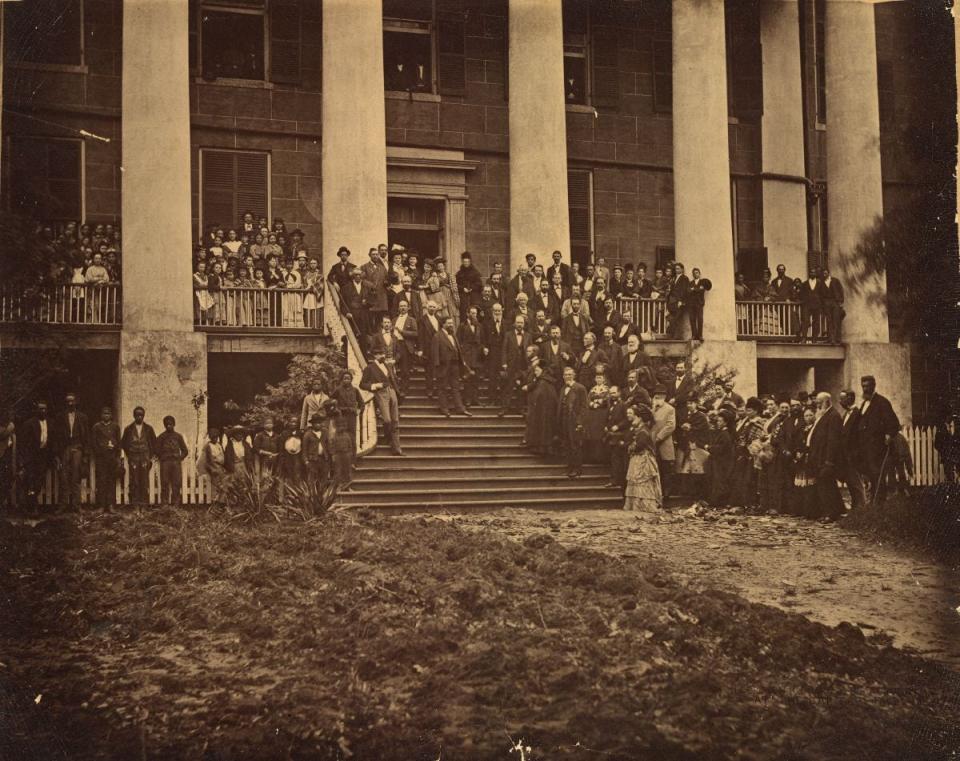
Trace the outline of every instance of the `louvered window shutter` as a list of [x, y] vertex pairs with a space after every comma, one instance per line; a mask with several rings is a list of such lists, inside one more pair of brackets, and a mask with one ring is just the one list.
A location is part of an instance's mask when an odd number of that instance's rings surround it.
[[204, 150], [202, 154], [202, 188], [201, 192], [202, 224], [205, 229], [214, 224], [227, 228], [236, 226], [244, 212], [251, 211], [255, 217], [268, 216], [268, 193], [267, 154], [263, 153]]
[[271, 72], [271, 81], [276, 83], [297, 84], [301, 79], [300, 53], [301, 49], [300, 6], [296, 0], [271, 0], [269, 7]]
[[465, 92], [465, 27], [464, 14], [461, 0], [438, 0], [437, 8], [438, 62], [438, 88], [441, 95], [463, 96]]
[[568, 170], [567, 176], [568, 182], [568, 212], [569, 220], [571, 261], [588, 262], [592, 243], [591, 229], [590, 174], [589, 170]]

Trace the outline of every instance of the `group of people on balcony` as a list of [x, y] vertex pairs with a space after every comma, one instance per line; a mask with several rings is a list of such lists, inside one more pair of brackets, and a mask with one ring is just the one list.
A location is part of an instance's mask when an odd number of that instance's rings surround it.
[[[834, 344], [840, 343], [842, 321], [845, 315], [843, 286], [830, 272], [828, 268], [809, 267], [807, 279], [793, 278], [787, 274], [785, 265], [781, 264], [776, 267], [776, 277], [773, 277], [769, 269], [763, 269], [761, 281], [750, 284], [742, 272], [735, 273], [735, 299], [744, 306], [738, 308], [738, 333], [751, 336], [786, 337], [793, 336], [800, 342], [822, 342]], [[773, 302], [788, 304], [788, 309], [780, 310], [772, 306]], [[745, 302], [764, 302], [752, 311]]]
[[283, 219], [275, 218], [271, 227], [265, 217], [256, 220], [251, 212], [246, 212], [236, 228], [224, 229], [216, 225], [210, 227], [204, 240], [195, 250], [193, 279], [195, 323], [202, 326], [285, 328], [322, 328], [324, 281], [318, 257], [311, 255], [302, 230], [294, 229], [288, 237]]

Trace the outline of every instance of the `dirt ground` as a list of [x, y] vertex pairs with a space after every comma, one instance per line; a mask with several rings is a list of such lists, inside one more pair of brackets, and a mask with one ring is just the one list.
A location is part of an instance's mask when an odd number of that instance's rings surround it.
[[641, 559], [662, 564], [679, 579], [691, 581], [699, 588], [721, 589], [740, 594], [750, 600], [788, 610], [832, 627], [847, 621], [868, 632], [889, 634], [894, 645], [947, 663], [960, 671], [960, 571], [920, 558], [921, 554], [874, 541], [842, 528], [789, 517], [703, 514], [690, 516], [682, 509], [670, 512], [657, 522], [641, 521], [628, 512], [603, 510], [556, 513], [541, 511], [506, 511], [474, 516], [460, 515], [443, 518], [463, 527], [493, 530], [519, 540], [546, 530], [564, 545], [584, 547], [628, 560]]
[[[800, 615], [795, 608], [812, 609], [825, 574], [853, 577], [811, 557], [822, 569], [797, 576], [797, 606], [779, 610], [707, 584], [713, 574], [733, 589], [755, 570], [772, 602], [786, 561], [761, 560], [778, 532], [710, 525], [698, 518], [640, 528], [623, 514], [529, 514], [446, 517], [386, 517], [359, 512], [308, 523], [237, 524], [218, 512], [158, 509], [142, 515], [87, 513], [36, 523], [0, 521], [0, 759], [369, 759], [373, 761], [613, 759], [624, 760], [797, 759], [939, 760], [960, 753], [960, 680], [955, 670], [891, 646], [890, 639], [846, 622], [830, 628]], [[825, 531], [800, 532], [805, 552], [829, 541]], [[714, 572], [693, 562], [715, 556]]]

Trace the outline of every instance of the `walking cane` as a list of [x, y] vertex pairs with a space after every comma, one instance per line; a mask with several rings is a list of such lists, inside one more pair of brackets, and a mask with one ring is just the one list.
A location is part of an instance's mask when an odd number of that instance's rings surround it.
[[882, 482], [885, 468], [889, 454], [890, 449], [890, 445], [888, 442], [881, 465], [880, 472], [875, 487], [871, 496], [870, 505], [870, 509], [873, 509], [877, 495], [880, 489], [880, 485]]

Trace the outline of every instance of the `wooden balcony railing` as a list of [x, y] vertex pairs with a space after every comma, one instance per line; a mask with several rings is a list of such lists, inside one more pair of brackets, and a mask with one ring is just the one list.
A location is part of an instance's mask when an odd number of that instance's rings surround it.
[[198, 288], [194, 292], [194, 324], [203, 329], [259, 329], [324, 331], [323, 296], [310, 289], [270, 289], [250, 287], [226, 287], [213, 292]]
[[97, 326], [119, 326], [121, 322], [121, 292], [119, 283], [104, 284], [70, 284], [41, 286], [24, 290], [0, 289], [0, 323], [27, 323], [57, 325]]
[[662, 299], [634, 298], [616, 298], [616, 311], [621, 314], [626, 309], [630, 310], [633, 323], [638, 326], [642, 333], [650, 333], [658, 337], [666, 336], [667, 330], [666, 300]]
[[[748, 339], [793, 339], [797, 337], [801, 324], [801, 312], [800, 303], [780, 301], [738, 301], [736, 305], [737, 333], [739, 338]], [[819, 336], [825, 336], [827, 328], [825, 316], [819, 315]]]

